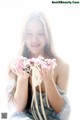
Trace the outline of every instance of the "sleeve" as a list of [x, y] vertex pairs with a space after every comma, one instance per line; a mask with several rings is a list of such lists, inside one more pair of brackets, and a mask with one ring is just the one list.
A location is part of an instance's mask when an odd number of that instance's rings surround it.
[[[65, 103], [61, 110], [59, 113], [56, 113], [52, 107], [49, 105], [49, 107], [48, 108], [46, 103], [46, 98], [44, 97], [44, 101], [43, 101], [44, 102], [44, 105], [46, 107], [46, 109], [48, 109], [48, 111], [50, 111], [50, 113], [52, 114], [53, 117], [55, 117], [56, 116], [56, 118], [58, 118], [59, 120], [69, 120], [70, 114], [71, 113], [71, 106], [70, 106], [70, 103], [66, 92], [62, 91], [62, 90], [58, 89], [64, 100]], [[48, 113], [49, 113], [49, 112]]]
[[65, 102], [65, 103], [61, 111], [61, 112], [58, 113], [58, 118], [59, 116], [60, 120], [68, 120], [70, 116], [71, 110], [71, 108], [70, 103], [68, 97], [66, 93], [62, 94], [63, 98]]

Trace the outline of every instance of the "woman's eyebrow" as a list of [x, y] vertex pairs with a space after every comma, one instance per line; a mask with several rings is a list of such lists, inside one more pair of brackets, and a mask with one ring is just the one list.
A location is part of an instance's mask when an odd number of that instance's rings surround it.
[[44, 32], [46, 30], [42, 29], [39, 29], [38, 32]]
[[31, 32], [31, 30], [24, 30], [27, 32]]
[[[40, 30], [37, 31], [39, 32], [44, 32], [44, 29], [40, 29]], [[27, 32], [32, 32], [32, 30], [26, 29], [28, 30], [24, 30]]]

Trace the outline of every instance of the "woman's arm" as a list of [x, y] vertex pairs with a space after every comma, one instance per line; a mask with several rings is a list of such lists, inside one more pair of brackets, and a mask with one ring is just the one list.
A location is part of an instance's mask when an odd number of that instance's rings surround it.
[[[53, 77], [51, 76], [54, 76], [50, 73], [52, 72], [49, 72], [47, 69], [47, 71], [44, 69], [42, 70], [43, 76], [45, 87], [47, 94], [48, 99], [51, 106], [58, 114], [62, 109], [62, 107], [63, 107], [65, 103], [63, 98], [61, 94], [60, 94], [58, 90], [55, 82]], [[66, 90], [67, 88], [68, 74], [68, 69], [66, 65], [67, 64], [65, 64], [62, 62], [60, 62], [58, 66], [57, 64], [58, 69], [57, 72], [58, 72], [58, 76], [57, 83], [59, 87], [63, 90]]]
[[15, 93], [13, 98], [13, 102], [17, 109], [17, 110], [21, 112], [22, 110], [23, 112], [27, 104], [28, 96], [28, 80], [22, 79], [24, 80], [17, 81], [17, 84]]
[[63, 90], [67, 92], [68, 85], [69, 75], [69, 68], [68, 64], [65, 63], [61, 61], [59, 64], [58, 72], [58, 76], [57, 85], [61, 88], [59, 89]]
[[17, 69], [15, 70], [11, 70], [16, 73], [17, 77], [17, 81], [16, 90], [15, 92], [12, 100], [15, 106], [18, 111], [24, 111], [25, 108], [27, 104], [28, 96], [28, 80], [29, 74], [25, 71]]

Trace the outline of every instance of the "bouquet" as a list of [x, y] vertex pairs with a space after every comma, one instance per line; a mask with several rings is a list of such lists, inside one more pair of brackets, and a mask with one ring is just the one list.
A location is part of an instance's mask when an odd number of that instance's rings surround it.
[[[42, 120], [42, 118], [38, 109], [38, 106], [36, 98], [36, 87], [39, 86], [40, 96], [41, 107], [42, 109], [43, 115], [45, 120], [47, 120], [45, 113], [43, 104], [42, 100], [41, 89], [42, 78], [40, 72], [41, 68], [43, 68], [50, 69], [51, 65], [53, 69], [54, 70], [57, 64], [56, 63], [56, 59], [52, 58], [54, 59], [45, 59], [44, 57], [40, 56], [36, 58], [27, 59], [26, 57], [20, 56], [18, 57], [17, 58], [13, 64], [11, 64], [11, 68], [13, 68], [17, 67], [18, 69], [22, 69], [26, 71], [27, 73], [31, 75], [30, 72], [32, 72], [32, 87], [33, 93], [31, 105], [31, 108], [33, 108], [34, 104], [32, 103], [35, 103], [35, 105], [38, 115], [40, 119], [41, 120]], [[47, 105], [49, 108], [48, 100], [47, 99], [47, 95], [46, 98]], [[36, 119], [37, 120], [37, 116], [35, 115], [35, 111], [33, 115]]]

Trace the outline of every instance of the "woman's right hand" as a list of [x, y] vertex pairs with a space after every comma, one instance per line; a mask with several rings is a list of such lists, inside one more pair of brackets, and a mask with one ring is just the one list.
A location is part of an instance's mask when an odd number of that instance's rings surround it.
[[24, 61], [25, 63], [23, 56], [19, 57], [13, 60], [11, 64], [11, 69], [13, 73], [17, 76], [17, 80], [21, 81], [26, 80], [28, 80], [29, 75], [26, 70], [23, 70], [24, 66]]
[[29, 75], [25, 70], [17, 68], [11, 68], [12, 72], [17, 76], [17, 80], [19, 81], [28, 80], [29, 76]]

